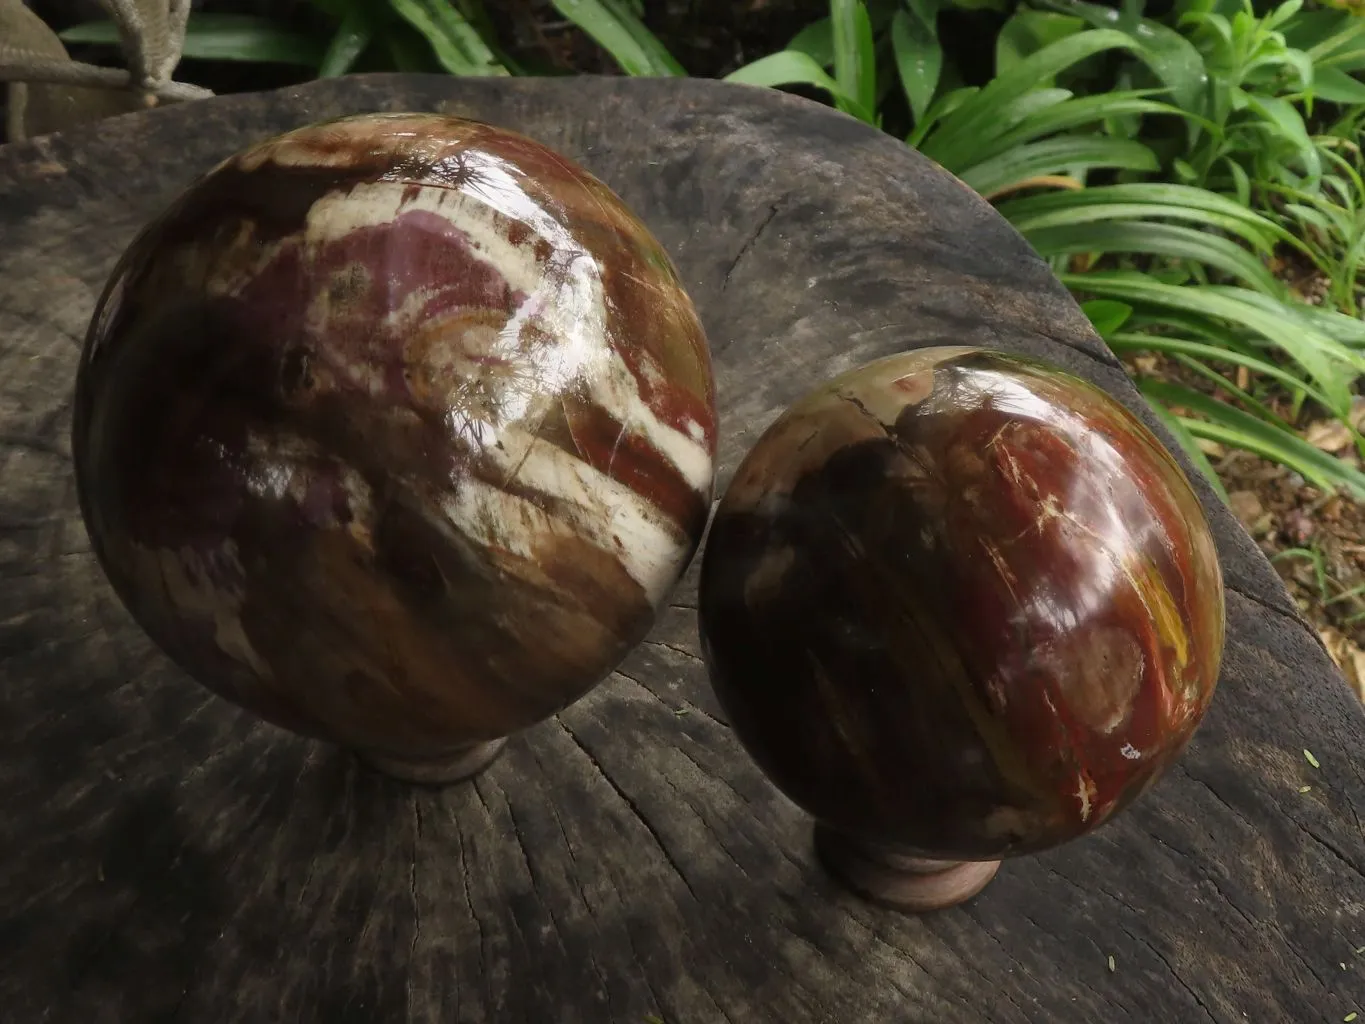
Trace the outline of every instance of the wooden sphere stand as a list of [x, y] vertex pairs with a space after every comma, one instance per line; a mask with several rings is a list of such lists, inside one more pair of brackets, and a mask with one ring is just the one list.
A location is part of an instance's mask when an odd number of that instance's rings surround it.
[[913, 856], [884, 845], [859, 841], [818, 823], [814, 830], [816, 852], [824, 866], [852, 890], [878, 903], [907, 912], [925, 912], [945, 909], [969, 900], [981, 893], [995, 876], [1001, 865], [999, 860], [951, 862]]
[[373, 753], [362, 754], [360, 759], [370, 767], [394, 779], [426, 785], [448, 785], [469, 780], [481, 773], [499, 757], [507, 745], [505, 738], [472, 745], [452, 757], [426, 761], [403, 758], [393, 758]]
[[1263, 556], [1172, 443], [1208, 506], [1228, 585], [1228, 636], [1220, 694], [1186, 757], [1139, 805], [1092, 837], [1011, 864], [978, 900], [925, 917], [887, 912], [828, 881], [810, 850], [808, 819], [775, 792], [731, 735], [711, 695], [697, 647], [695, 565], [648, 638], [607, 682], [553, 720], [510, 739], [498, 760], [463, 786], [410, 786], [359, 768], [355, 757], [262, 724], [202, 690], [153, 648], [112, 594], [91, 555], [75, 501], [70, 461], [71, 384], [88, 317], [113, 264], [136, 231], [199, 174], [256, 139], [323, 118], [370, 110], [444, 110], [520, 130], [580, 161], [635, 209], [673, 255], [712, 339], [720, 401], [720, 484], [776, 413], [833, 372], [909, 347], [947, 343], [1009, 348], [1043, 357], [1107, 388], [1167, 436], [1066, 290], [1016, 233], [972, 191], [897, 140], [815, 103], [761, 89], [696, 80], [601, 78], [493, 80], [401, 75], [346, 78], [147, 111], [0, 148], [0, 953], [0, 1004], [14, 1024], [152, 1021], [430, 1022], [779, 1022], [1340, 1020], [1359, 1000], [1365, 925], [1365, 716]]

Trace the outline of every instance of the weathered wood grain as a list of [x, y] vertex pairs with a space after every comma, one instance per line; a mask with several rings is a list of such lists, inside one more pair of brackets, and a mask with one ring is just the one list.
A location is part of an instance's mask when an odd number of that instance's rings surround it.
[[1230, 640], [1215, 706], [1182, 765], [1114, 825], [1053, 853], [1008, 863], [983, 896], [966, 907], [916, 919], [872, 908], [841, 892], [814, 866], [807, 821], [769, 786], [736, 746], [711, 696], [695, 647], [695, 566], [651, 636], [608, 682], [554, 720], [513, 738], [506, 755], [470, 787], [411, 790], [361, 769], [350, 756], [256, 723], [177, 673], [134, 627], [93, 563], [75, 505], [68, 438], [72, 378], [84, 325], [111, 264], [139, 226], [192, 178], [247, 142], [320, 117], [364, 110], [444, 109], [519, 129], [576, 158], [614, 187], [670, 249], [702, 314], [714, 348], [721, 406], [721, 483], [781, 407], [830, 374], [906, 346], [948, 342], [1034, 352], [1103, 385], [1151, 423], [1153, 418], [1065, 292], [1023, 242], [963, 186], [893, 140], [805, 101], [715, 83], [578, 79], [495, 82], [385, 75], [170, 108], [0, 149], [0, 1014], [8, 1022], [252, 1021], [385, 1022], [704, 1022], [1333, 1021], [1365, 1004], [1365, 786], [1365, 717], [1257, 550], [1202, 483], [1229, 587]]

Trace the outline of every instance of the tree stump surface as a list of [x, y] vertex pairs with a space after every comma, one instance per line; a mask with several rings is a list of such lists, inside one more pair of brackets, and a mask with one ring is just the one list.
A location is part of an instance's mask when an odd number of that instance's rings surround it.
[[400, 75], [343, 79], [150, 111], [0, 149], [0, 938], [0, 1014], [6, 1022], [632, 1022], [890, 1022], [1339, 1021], [1365, 999], [1365, 716], [1261, 554], [1182, 456], [1215, 525], [1228, 586], [1228, 642], [1215, 705], [1181, 764], [1133, 808], [1092, 836], [1041, 856], [1007, 862], [986, 892], [966, 906], [917, 918], [875, 908], [842, 891], [815, 865], [809, 820], [772, 788], [738, 747], [711, 695], [696, 643], [696, 562], [650, 636], [605, 683], [556, 718], [511, 739], [506, 754], [472, 784], [440, 790], [407, 787], [366, 770], [349, 754], [260, 723], [200, 688], [153, 648], [115, 599], [92, 557], [76, 505], [68, 437], [75, 366], [86, 323], [108, 272], [136, 231], [197, 175], [249, 142], [323, 117], [373, 110], [443, 110], [520, 130], [580, 161], [619, 192], [670, 249], [701, 312], [713, 347], [721, 408], [720, 486], [778, 411], [822, 379], [885, 353], [935, 343], [974, 344], [1043, 356], [1108, 389], [1169, 439], [1069, 295], [1023, 240], [963, 184], [895, 140], [823, 107], [774, 92], [698, 80], [472, 80]]

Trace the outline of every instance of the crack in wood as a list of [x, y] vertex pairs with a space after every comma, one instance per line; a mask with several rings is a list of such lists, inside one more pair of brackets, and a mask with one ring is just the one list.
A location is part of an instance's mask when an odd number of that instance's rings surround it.
[[[559, 831], [565, 851], [568, 855], [571, 869], [568, 873], [573, 882], [580, 900], [596, 933], [602, 933], [596, 912], [583, 885], [582, 870], [574, 851], [572, 842], [558, 810], [557, 801], [551, 796], [546, 802], [549, 812]], [[610, 986], [590, 947], [587, 952], [589, 965], [597, 979], [609, 1016], [613, 1004]], [[542, 775], [547, 778], [552, 777], [533, 746], [531, 755]]]
[[1146, 948], [1163, 964], [1170, 975], [1204, 1013], [1215, 1024], [1219, 1024], [1218, 1019], [1203, 999], [1183, 978], [1175, 969], [1167, 957], [1148, 940], [1134, 935], [1125, 928], [1120, 928], [1134, 943]]
[[644, 643], [650, 646], [662, 647], [681, 655], [693, 661], [704, 663], [702, 658], [698, 655], [674, 644], [663, 641], [658, 641], [646, 639]]
[[412, 904], [412, 931], [405, 973], [405, 1001], [409, 1012], [414, 1004], [413, 980], [413, 970], [422, 923], [421, 903], [418, 880], [418, 864], [422, 839], [422, 814], [417, 794], [410, 792], [408, 802], [413, 821], [414, 834], [409, 867], [409, 894]]
[[1294, 822], [1298, 829], [1310, 837], [1318, 845], [1333, 855], [1333, 857], [1357, 875], [1365, 879], [1365, 870], [1359, 865], [1346, 856], [1336, 845], [1320, 836], [1310, 827], [1300, 822]]
[[[482, 922], [474, 908], [470, 883], [470, 879], [475, 877], [474, 872], [475, 865], [471, 863], [466, 849], [463, 829], [458, 819], [454, 819], [454, 828], [458, 849], [458, 863], [466, 909], [478, 935], [478, 976], [483, 980], [485, 997], [489, 1006], [493, 1003], [489, 980], [485, 966], [485, 935]], [[455, 1019], [459, 1019], [457, 1002]], [[459, 987], [457, 983], [457, 1001]]]
[[776, 217], [781, 207], [786, 204], [789, 196], [785, 195], [769, 204], [768, 210], [758, 224], [744, 241], [731, 261], [723, 276], [720, 289], [723, 294], [728, 288], [732, 277], [741, 262]]
[[686, 888], [694, 902], [701, 902], [686, 875], [654, 826], [635, 801], [602, 766], [595, 755], [572, 729], [560, 719], [554, 719], [589, 760], [598, 773], [626, 805], [647, 831], [673, 871]]
[[[705, 708], [680, 695], [675, 695], [678, 700], [687, 706], [689, 714], [694, 713], [728, 732], [732, 731], [729, 725], [708, 712]], [[644, 692], [671, 712], [675, 711], [658, 693], [638, 679], [618, 668], [614, 670], [613, 674], [619, 676]]]

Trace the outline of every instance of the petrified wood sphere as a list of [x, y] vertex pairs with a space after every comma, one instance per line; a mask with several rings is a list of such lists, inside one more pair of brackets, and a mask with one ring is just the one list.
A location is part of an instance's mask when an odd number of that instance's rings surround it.
[[1207, 521], [1179, 465], [1141, 422], [1101, 390], [1041, 363], [980, 350], [940, 347], [893, 356], [845, 374], [796, 403], [764, 434], [739, 468], [715, 515], [704, 556], [699, 603], [703, 648], [717, 693], [741, 741], [776, 785], [817, 819], [817, 846], [829, 868], [866, 894], [916, 910], [967, 898], [986, 884], [1003, 856], [1042, 850], [1094, 830], [1145, 790], [1184, 749], [1214, 694], [1225, 626], [1221, 575]]
[[137, 238], [116, 269], [91, 325], [77, 381], [73, 447], [82, 509], [96, 551], [117, 592], [155, 642], [203, 684], [276, 724], [351, 746], [394, 775], [435, 780], [461, 777], [488, 762], [501, 738], [551, 715], [588, 691], [648, 632], [656, 609], [695, 551], [709, 508], [715, 440], [714, 392], [708, 349], [695, 312], [660, 244], [607, 187], [533, 140], [479, 123], [428, 114], [366, 115], [304, 128], [248, 149], [207, 174]]

